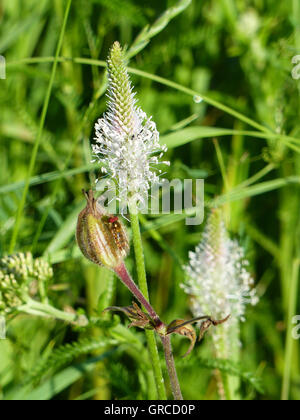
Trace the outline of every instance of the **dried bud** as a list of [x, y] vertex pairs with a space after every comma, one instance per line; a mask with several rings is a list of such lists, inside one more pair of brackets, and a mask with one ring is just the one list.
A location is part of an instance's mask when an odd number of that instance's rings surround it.
[[190, 354], [194, 347], [196, 342], [197, 336], [195, 331], [191, 324], [185, 322], [184, 320], [179, 319], [171, 322], [168, 326], [167, 330], [167, 334], [170, 334], [175, 333], [187, 337], [191, 342], [190, 346], [188, 350], [183, 357], [183, 358]]
[[87, 202], [87, 206], [80, 214], [78, 218], [76, 237], [78, 245], [85, 257], [96, 264], [101, 265], [114, 270], [121, 265], [124, 259], [129, 254], [129, 241], [125, 229], [117, 216], [113, 216], [106, 213], [105, 210], [95, 199], [91, 189], [88, 193], [84, 192]]
[[131, 323], [128, 328], [134, 327], [138, 327], [144, 329], [154, 329], [155, 327], [154, 323], [153, 322], [149, 316], [140, 309], [138, 305], [134, 302], [133, 302], [132, 306], [122, 307], [118, 307], [114, 306], [106, 308], [103, 312], [110, 311], [117, 311], [125, 313], [128, 317], [130, 319]]
[[190, 354], [194, 347], [196, 342], [197, 336], [192, 324], [201, 321], [203, 321], [200, 326], [200, 330], [199, 337], [198, 341], [201, 341], [204, 336], [206, 331], [212, 326], [217, 326], [224, 323], [229, 319], [230, 315], [227, 316], [227, 317], [221, 320], [215, 320], [208, 316], [205, 316], [194, 318], [188, 321], [186, 321], [179, 319], [173, 321], [168, 325], [167, 330], [167, 334], [173, 334], [173, 333], [185, 336], [192, 342], [188, 350], [183, 357], [185, 357]]

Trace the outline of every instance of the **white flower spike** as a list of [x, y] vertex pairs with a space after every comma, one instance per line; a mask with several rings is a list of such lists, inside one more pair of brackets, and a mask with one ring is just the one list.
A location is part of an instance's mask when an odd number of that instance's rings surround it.
[[[161, 182], [159, 177], [161, 172], [154, 167], [167, 149], [159, 144], [159, 133], [154, 122], [136, 105], [135, 95], [128, 74], [122, 49], [119, 43], [115, 42], [110, 51], [107, 61], [109, 86], [108, 87], [108, 110], [97, 122], [95, 126], [96, 135], [93, 150], [95, 160], [100, 162], [102, 173], [117, 185], [120, 197], [128, 197], [128, 201], [134, 196], [142, 201], [152, 185]], [[168, 164], [170, 162], [160, 162]]]
[[186, 278], [185, 282], [182, 286], [185, 291], [191, 298], [191, 309], [195, 317], [205, 314], [220, 319], [230, 314], [230, 318], [228, 322], [224, 324], [219, 328], [212, 331], [214, 343], [217, 349], [221, 346], [227, 349], [232, 345], [237, 343], [230, 342], [230, 331], [231, 327], [238, 328], [239, 321], [244, 321], [247, 302], [254, 305], [258, 302], [255, 289], [253, 287], [254, 282], [247, 269], [248, 262], [245, 258], [244, 251], [235, 240], [231, 240], [227, 232], [219, 210], [214, 210], [210, 216], [201, 242], [196, 248], [195, 252], [190, 252], [190, 260], [189, 265], [185, 267], [186, 274]]

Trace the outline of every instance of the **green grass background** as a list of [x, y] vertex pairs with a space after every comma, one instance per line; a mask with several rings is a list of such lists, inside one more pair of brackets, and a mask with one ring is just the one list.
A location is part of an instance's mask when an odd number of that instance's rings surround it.
[[[230, 0], [182, 1], [178, 16], [173, 16], [175, 1], [101, 0], [72, 0], [57, 64], [55, 60], [68, 0], [5, 0], [0, 2], [0, 52], [7, 60], [7, 79], [0, 82], [0, 255], [21, 251], [31, 251], [36, 256], [43, 256], [53, 263], [55, 288], [50, 289], [49, 298], [57, 308], [81, 308], [91, 315], [99, 315], [99, 302], [129, 305], [132, 297], [108, 272], [89, 263], [80, 256], [74, 237], [77, 215], [84, 205], [81, 189], [90, 187], [97, 175], [97, 167], [90, 164], [94, 122], [105, 110], [106, 77], [103, 64], [112, 43], [117, 39], [125, 46], [140, 105], [156, 122], [162, 138], [169, 148], [168, 157], [172, 163], [167, 178], [205, 178], [206, 215], [212, 205], [222, 206], [230, 232], [244, 244], [261, 300], [257, 307], [249, 309], [242, 330], [241, 366], [214, 360], [208, 337], [187, 359], [180, 359], [188, 343], [180, 336], [173, 339], [175, 357], [183, 393], [186, 399], [218, 399], [214, 369], [224, 370], [241, 378], [242, 399], [300, 399], [299, 341], [290, 339], [291, 317], [300, 313], [299, 295], [292, 293], [299, 279], [300, 243], [300, 166], [299, 81], [292, 78], [292, 57], [300, 53], [300, 0]], [[0, 341], [0, 396], [4, 399], [139, 399], [156, 397], [143, 331], [124, 328], [125, 318], [106, 319], [106, 323], [81, 330], [56, 321], [19, 315], [8, 321], [7, 340]], [[170, 215], [143, 219], [143, 235], [149, 284], [152, 304], [165, 321], [190, 317], [188, 300], [179, 286], [183, 279], [182, 263], [187, 262], [188, 253], [200, 240], [203, 226], [187, 227], [181, 217]], [[49, 357], [56, 347], [79, 341], [82, 350], [67, 357], [59, 356], [39, 378], [32, 379], [32, 373], [37, 364]], [[127, 264], [135, 276], [132, 254]], [[291, 386], [288, 393], [283, 385], [283, 377]]]

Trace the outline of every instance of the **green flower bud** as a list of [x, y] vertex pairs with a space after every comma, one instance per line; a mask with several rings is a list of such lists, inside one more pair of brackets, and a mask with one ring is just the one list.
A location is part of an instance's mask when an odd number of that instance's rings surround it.
[[117, 216], [113, 216], [106, 213], [104, 208], [97, 203], [91, 190], [88, 193], [84, 192], [87, 202], [87, 206], [80, 214], [78, 218], [76, 237], [80, 249], [85, 257], [94, 263], [108, 268], [114, 270], [120, 266], [129, 252], [129, 241], [124, 227]]
[[48, 262], [40, 258], [34, 259], [31, 253], [19, 253], [17, 254], [0, 258], [0, 313], [4, 313], [6, 314], [14, 312], [20, 306], [26, 303], [29, 299], [34, 297], [38, 291], [38, 285], [42, 285], [45, 289], [53, 276], [53, 271]]

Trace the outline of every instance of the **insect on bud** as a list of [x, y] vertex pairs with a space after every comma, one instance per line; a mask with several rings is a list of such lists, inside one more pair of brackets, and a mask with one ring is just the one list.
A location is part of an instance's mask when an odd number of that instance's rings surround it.
[[120, 221], [117, 216], [107, 214], [105, 210], [97, 201], [94, 197], [92, 189], [88, 192], [83, 191], [87, 201], [87, 207], [79, 214], [76, 234], [77, 242], [80, 249], [85, 257], [94, 263], [108, 268], [114, 270], [121, 265], [124, 259], [129, 254], [129, 243], [126, 231], [123, 225]]

